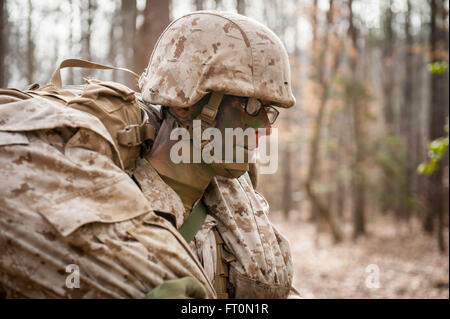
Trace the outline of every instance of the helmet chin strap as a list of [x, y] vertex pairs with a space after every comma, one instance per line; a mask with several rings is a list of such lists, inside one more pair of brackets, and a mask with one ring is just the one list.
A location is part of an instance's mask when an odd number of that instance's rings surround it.
[[[168, 112], [172, 117], [178, 124], [180, 126], [188, 130], [192, 138], [193, 136], [193, 120], [201, 120], [201, 125], [200, 134], [202, 135], [204, 130], [210, 127], [215, 127], [216, 123], [215, 119], [217, 115], [219, 107], [223, 98], [224, 94], [215, 92], [212, 92], [208, 102], [206, 105], [204, 105], [200, 113], [197, 117], [192, 120], [185, 119], [181, 119], [177, 116], [175, 116], [169, 112]], [[202, 147], [210, 141], [202, 141], [201, 145]], [[201, 135], [199, 139], [201, 141]]]
[[[217, 115], [219, 107], [223, 98], [224, 94], [213, 91], [208, 102], [203, 108], [201, 113], [194, 119], [201, 120], [201, 135], [206, 128], [217, 126], [216, 125], [216, 120], [215, 119]], [[212, 167], [214, 167], [216, 171], [220, 172], [220, 175], [231, 178], [238, 178], [244, 173], [249, 170], [249, 163], [211, 163]], [[202, 141], [202, 147], [210, 142], [211, 141]]]
[[[207, 140], [202, 141], [201, 137], [202, 137], [204, 131], [208, 128], [216, 126], [216, 118], [221, 102], [223, 98], [224, 94], [216, 92], [212, 92], [207, 104], [202, 107], [201, 113], [193, 120], [200, 120], [201, 126], [199, 139], [194, 139], [201, 141], [200, 147], [202, 148], [211, 141]], [[192, 125], [189, 130], [192, 137], [194, 133]]]
[[224, 94], [215, 92], [213, 92], [210, 97], [209, 101], [203, 108], [201, 112], [195, 119], [200, 120], [201, 120], [202, 130], [202, 131], [207, 128], [210, 127], [215, 127], [216, 123], [215, 119], [217, 115], [219, 107], [223, 98]]

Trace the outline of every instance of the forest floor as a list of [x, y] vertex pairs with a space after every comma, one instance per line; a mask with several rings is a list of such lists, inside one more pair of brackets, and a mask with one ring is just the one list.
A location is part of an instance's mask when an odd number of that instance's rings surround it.
[[[317, 233], [315, 224], [299, 218], [292, 213], [289, 220], [285, 220], [281, 215], [274, 212], [270, 217], [273, 223], [277, 228], [290, 242], [294, 265], [294, 285], [302, 294], [306, 298], [449, 298], [449, 258], [448, 251], [444, 254], [439, 253], [435, 236], [429, 236], [421, 232], [419, 221], [413, 221], [402, 227], [387, 217], [380, 217], [375, 220], [370, 220], [367, 232], [367, 236], [359, 238], [356, 242], [351, 239], [351, 226], [347, 224], [344, 230], [346, 239], [338, 244], [334, 244], [329, 233]], [[449, 234], [446, 228], [445, 237], [448, 244]]]

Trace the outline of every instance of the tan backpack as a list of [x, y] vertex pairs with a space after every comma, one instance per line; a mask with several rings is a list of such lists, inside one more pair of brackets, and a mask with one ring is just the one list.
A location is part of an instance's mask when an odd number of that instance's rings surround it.
[[143, 108], [142, 102], [137, 101], [135, 92], [121, 83], [88, 79], [85, 85], [62, 87], [60, 69], [68, 67], [78, 67], [94, 69], [103, 69], [122, 70], [130, 73], [139, 78], [137, 74], [127, 69], [103, 65], [79, 59], [69, 59], [63, 61], [53, 74], [49, 83], [42, 87], [35, 84], [30, 86], [29, 90], [7, 89], [0, 89], [0, 104], [31, 98], [38, 96], [96, 116], [103, 124], [110, 134], [118, 150], [123, 165], [122, 170], [133, 171], [137, 159], [142, 151], [151, 147], [155, 136], [155, 127], [150, 123], [147, 112]]

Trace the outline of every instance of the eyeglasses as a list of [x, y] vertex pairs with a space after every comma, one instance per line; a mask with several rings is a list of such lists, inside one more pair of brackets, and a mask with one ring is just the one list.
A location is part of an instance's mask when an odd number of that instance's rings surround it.
[[261, 101], [255, 98], [248, 98], [245, 105], [245, 110], [248, 115], [255, 117], [259, 115], [260, 111], [264, 108], [267, 114], [268, 119], [270, 124], [273, 125], [276, 120], [279, 114], [279, 111], [274, 107], [270, 105], [263, 105]]

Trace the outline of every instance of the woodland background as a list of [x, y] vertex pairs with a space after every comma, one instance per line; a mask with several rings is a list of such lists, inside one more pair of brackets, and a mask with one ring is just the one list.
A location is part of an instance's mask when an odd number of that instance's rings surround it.
[[[275, 175], [261, 175], [258, 188], [270, 202], [273, 222], [291, 242], [295, 268], [295, 284], [306, 297], [335, 298], [449, 298], [449, 264], [448, 259], [449, 189], [448, 129], [449, 107], [449, 2], [442, 0], [289, 0], [272, 1], [228, 0], [137, 0], [66, 0], [62, 1], [16, 0], [0, 0], [0, 87], [24, 88], [31, 83], [45, 84], [59, 62], [72, 56], [101, 63], [125, 67], [142, 73], [158, 36], [173, 19], [193, 10], [214, 9], [239, 12], [266, 24], [282, 39], [290, 55], [293, 88], [298, 104], [290, 110], [282, 110], [275, 126], [279, 128], [279, 169]], [[63, 84], [81, 84], [86, 76], [118, 81], [134, 86], [132, 79], [118, 72], [71, 69], [63, 72]], [[368, 276], [373, 274], [374, 264], [380, 283], [379, 288], [367, 287]]]

